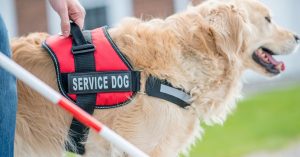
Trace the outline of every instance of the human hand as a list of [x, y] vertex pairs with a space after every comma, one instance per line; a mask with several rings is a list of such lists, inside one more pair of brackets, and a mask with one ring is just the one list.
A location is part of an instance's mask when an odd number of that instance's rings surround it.
[[61, 19], [61, 29], [64, 36], [69, 36], [70, 32], [70, 20], [71, 20], [77, 24], [81, 28], [83, 28], [85, 15], [86, 14], [84, 9], [81, 5], [78, 0], [49, 0], [50, 3], [54, 10], [57, 12]]

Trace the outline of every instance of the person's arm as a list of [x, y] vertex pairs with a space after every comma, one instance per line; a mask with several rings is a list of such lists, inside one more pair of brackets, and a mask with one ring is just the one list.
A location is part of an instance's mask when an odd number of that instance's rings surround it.
[[49, 0], [50, 3], [54, 10], [57, 12], [61, 19], [61, 29], [64, 36], [69, 36], [70, 32], [70, 20], [71, 20], [81, 27], [82, 28], [83, 28], [85, 15], [86, 14], [84, 9], [78, 1], [79, 0]]

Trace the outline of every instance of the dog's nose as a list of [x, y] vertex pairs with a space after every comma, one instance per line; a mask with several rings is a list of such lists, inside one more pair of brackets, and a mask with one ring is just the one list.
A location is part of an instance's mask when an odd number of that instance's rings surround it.
[[294, 35], [294, 37], [297, 43], [298, 42], [300, 41], [300, 37], [298, 35]]

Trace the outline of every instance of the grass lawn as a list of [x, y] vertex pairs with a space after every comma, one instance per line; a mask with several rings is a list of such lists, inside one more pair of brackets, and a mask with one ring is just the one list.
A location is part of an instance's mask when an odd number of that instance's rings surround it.
[[205, 133], [202, 140], [198, 141], [190, 153], [190, 157], [239, 157], [252, 152], [266, 149], [275, 150], [288, 144], [293, 141], [300, 140], [300, 85], [289, 88], [263, 93], [244, 100], [240, 102], [237, 108], [227, 120], [224, 126], [205, 126]]

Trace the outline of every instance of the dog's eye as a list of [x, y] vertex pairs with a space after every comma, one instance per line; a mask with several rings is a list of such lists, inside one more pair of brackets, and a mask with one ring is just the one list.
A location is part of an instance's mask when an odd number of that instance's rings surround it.
[[271, 17], [270, 16], [266, 16], [265, 18], [267, 21], [267, 22], [271, 23], [272, 21], [271, 22]]

